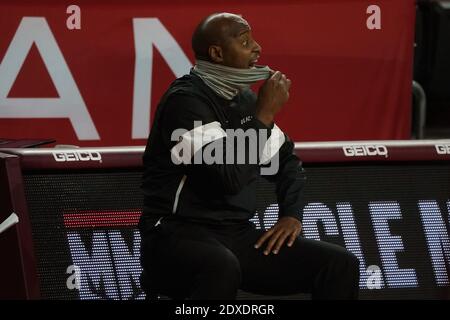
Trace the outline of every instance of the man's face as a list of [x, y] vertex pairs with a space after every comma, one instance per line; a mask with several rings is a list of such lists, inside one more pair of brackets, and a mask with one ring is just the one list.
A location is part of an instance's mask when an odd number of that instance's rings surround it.
[[254, 67], [258, 60], [261, 52], [261, 48], [257, 42], [253, 39], [251, 29], [248, 23], [243, 18], [238, 18], [230, 25], [229, 33], [225, 39], [225, 42], [222, 47], [223, 51], [223, 65], [238, 68], [249, 68]]

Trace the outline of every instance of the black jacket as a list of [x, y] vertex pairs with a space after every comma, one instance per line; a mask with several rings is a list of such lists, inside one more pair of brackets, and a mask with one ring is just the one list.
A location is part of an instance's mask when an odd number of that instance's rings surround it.
[[[219, 97], [197, 76], [191, 73], [174, 81], [159, 103], [143, 158], [144, 170], [142, 188], [144, 195], [144, 207], [142, 220], [153, 224], [161, 218], [199, 220], [211, 223], [232, 223], [250, 219], [254, 216], [256, 207], [256, 181], [260, 173], [262, 156], [261, 151], [266, 141], [260, 138], [256, 142], [261, 149], [257, 152], [258, 162], [251, 162], [247, 154], [245, 164], [238, 164], [234, 155], [234, 163], [226, 162], [227, 148], [223, 148], [223, 163], [204, 164], [192, 164], [193, 160], [189, 155], [175, 152], [182, 145], [193, 143], [189, 136], [194, 128], [194, 121], [201, 121], [201, 125], [208, 127], [213, 126], [216, 133], [228, 129], [257, 130], [266, 129], [271, 138], [275, 137], [274, 130], [277, 130], [278, 136], [282, 144], [280, 148], [275, 148], [279, 153], [279, 169], [277, 174], [263, 177], [276, 182], [280, 216], [291, 216], [301, 219], [301, 194], [304, 184], [305, 176], [299, 160], [293, 153], [293, 142], [276, 127], [269, 128], [254, 117], [256, 96], [252, 90], [242, 91], [231, 101]], [[232, 142], [232, 137], [216, 135], [214, 141], [200, 146], [199, 155], [214, 143], [225, 145]], [[190, 131], [187, 138], [173, 141], [172, 132], [181, 128]], [[182, 155], [191, 160], [180, 164]], [[250, 143], [244, 147], [249, 151]]]

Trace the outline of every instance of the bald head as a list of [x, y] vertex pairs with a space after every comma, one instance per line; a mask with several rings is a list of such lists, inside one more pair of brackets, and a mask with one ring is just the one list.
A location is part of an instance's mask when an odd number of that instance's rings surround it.
[[228, 41], [234, 37], [237, 37], [242, 30], [250, 30], [249, 24], [239, 15], [228, 13], [215, 13], [205, 18], [196, 28], [192, 37], [192, 47], [196, 58], [211, 61], [209, 50], [210, 46], [219, 46], [223, 47], [227, 45]]

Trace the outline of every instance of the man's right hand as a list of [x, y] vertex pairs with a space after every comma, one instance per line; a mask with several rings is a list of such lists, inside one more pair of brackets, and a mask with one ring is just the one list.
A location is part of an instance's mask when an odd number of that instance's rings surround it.
[[263, 85], [260, 89], [258, 95], [256, 110], [256, 117], [267, 126], [271, 126], [275, 115], [288, 100], [289, 98], [289, 91], [291, 84], [291, 80], [286, 78], [286, 76], [279, 71], [275, 71], [271, 76]]

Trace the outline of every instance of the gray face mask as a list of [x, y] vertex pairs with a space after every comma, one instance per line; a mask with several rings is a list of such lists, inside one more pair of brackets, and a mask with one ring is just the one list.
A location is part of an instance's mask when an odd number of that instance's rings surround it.
[[196, 60], [196, 64], [191, 71], [198, 76], [218, 95], [228, 100], [232, 99], [242, 90], [261, 80], [269, 79], [271, 70], [268, 66], [256, 66], [252, 68], [244, 69], [229, 67], [213, 63], [203, 60]]

